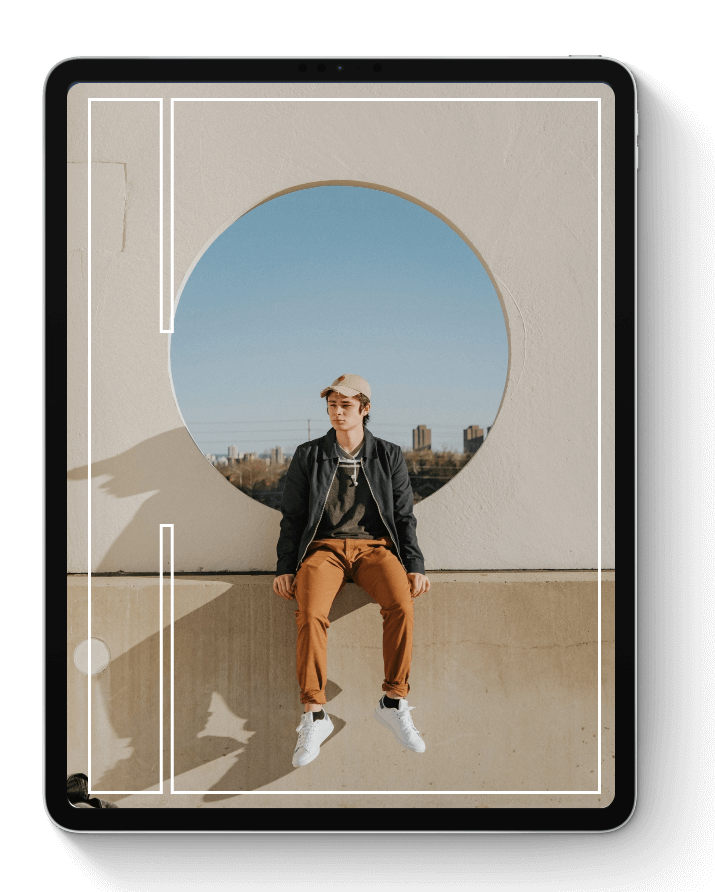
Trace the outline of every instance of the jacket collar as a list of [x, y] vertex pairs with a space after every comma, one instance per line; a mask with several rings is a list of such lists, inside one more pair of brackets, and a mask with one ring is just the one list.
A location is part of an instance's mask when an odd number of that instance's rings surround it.
[[[335, 430], [331, 427], [329, 431], [321, 438], [321, 442], [322, 458], [326, 459], [339, 458], [336, 434]], [[364, 434], [365, 442], [363, 454], [365, 458], [369, 458], [373, 455], [375, 447], [375, 438], [367, 427], [364, 427]]]

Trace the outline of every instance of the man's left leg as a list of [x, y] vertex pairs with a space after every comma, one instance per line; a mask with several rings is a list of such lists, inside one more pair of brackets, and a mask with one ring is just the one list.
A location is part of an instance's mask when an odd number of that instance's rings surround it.
[[411, 710], [405, 698], [410, 689], [409, 680], [411, 663], [414, 620], [414, 604], [408, 577], [389, 540], [354, 540], [355, 556], [352, 567], [352, 579], [379, 604], [383, 622], [383, 655], [385, 675], [382, 688], [385, 693], [375, 710], [376, 718], [391, 730], [403, 746], [415, 752], [423, 752], [426, 746], [410, 717]]
[[363, 588], [379, 605], [383, 621], [383, 657], [385, 677], [381, 688], [391, 697], [405, 698], [410, 689], [408, 680], [410, 672], [414, 621], [414, 606], [409, 581], [403, 566], [392, 548], [388, 547], [387, 540], [351, 540], [356, 546], [356, 555], [352, 565], [352, 577], [356, 584]]

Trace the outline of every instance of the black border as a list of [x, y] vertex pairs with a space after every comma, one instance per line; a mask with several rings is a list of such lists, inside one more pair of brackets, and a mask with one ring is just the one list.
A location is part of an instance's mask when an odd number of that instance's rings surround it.
[[[618, 752], [615, 800], [606, 808], [427, 808], [309, 809], [309, 832], [384, 831], [399, 832], [602, 831], [617, 829], [631, 817], [636, 799], [635, 623], [636, 613], [635, 537], [635, 228], [636, 91], [632, 75], [620, 62], [599, 57], [537, 58], [426, 59], [375, 59], [87, 58], [62, 61], [49, 73], [45, 86], [45, 148], [46, 478], [49, 484], [64, 446], [58, 446], [57, 430], [65, 428], [67, 403], [66, 168], [67, 122], [67, 91], [77, 82], [134, 83], [498, 83], [606, 83], [615, 91], [616, 159], [616, 417], [619, 423], [616, 473], [618, 500], [616, 531], [619, 582], [616, 603], [616, 721]], [[65, 554], [55, 534], [46, 536], [45, 598], [46, 636], [45, 693], [45, 803], [50, 818], [62, 828], [80, 832], [188, 831], [295, 832], [296, 809], [251, 808], [247, 809], [105, 809], [96, 817], [70, 805], [65, 795], [67, 723], [66, 704], [66, 600]], [[47, 486], [46, 533], [65, 527], [67, 506]]]

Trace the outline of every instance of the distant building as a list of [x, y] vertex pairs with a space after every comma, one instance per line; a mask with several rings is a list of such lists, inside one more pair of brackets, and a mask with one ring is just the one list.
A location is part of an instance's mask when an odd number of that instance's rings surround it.
[[239, 452], [237, 446], [233, 445], [228, 446], [228, 451], [227, 455], [229, 460], [233, 460], [235, 461], [239, 459]]
[[463, 431], [463, 449], [464, 453], [475, 453], [483, 443], [484, 439], [484, 430], [475, 424]]
[[254, 461], [258, 459], [258, 453], [254, 452], [247, 453], [242, 453], [242, 461], [247, 462]]
[[205, 456], [209, 462], [213, 465], [217, 464], [216, 463], [216, 455], [208, 453]]
[[279, 446], [272, 449], [271, 448], [270, 461], [271, 464], [278, 464], [282, 465], [285, 461], [284, 455], [283, 448]]
[[429, 429], [424, 425], [418, 425], [417, 428], [412, 430], [413, 446], [413, 451], [431, 450], [431, 429]]

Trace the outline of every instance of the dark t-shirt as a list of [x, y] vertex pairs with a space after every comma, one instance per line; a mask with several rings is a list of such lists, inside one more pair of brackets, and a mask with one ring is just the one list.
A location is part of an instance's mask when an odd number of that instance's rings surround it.
[[360, 457], [365, 441], [351, 453], [338, 446], [340, 461], [331, 486], [315, 538], [320, 539], [336, 538], [367, 539], [389, 538], [389, 533], [381, 517], [360, 464]]

